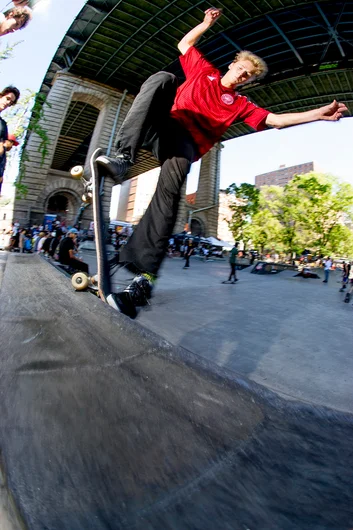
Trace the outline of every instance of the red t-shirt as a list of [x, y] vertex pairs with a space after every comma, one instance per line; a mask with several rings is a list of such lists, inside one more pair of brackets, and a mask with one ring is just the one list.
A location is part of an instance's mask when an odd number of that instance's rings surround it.
[[210, 63], [204, 57], [195, 47], [190, 47], [184, 55], [179, 58], [187, 80], [178, 88], [171, 114], [173, 118], [182, 123], [192, 136], [198, 148], [200, 157], [212, 148], [215, 143], [219, 141], [223, 134], [234, 121], [241, 120], [256, 130], [262, 130], [266, 127], [265, 120], [270, 112], [257, 106], [246, 98], [233, 90], [225, 87], [221, 84], [221, 73]]

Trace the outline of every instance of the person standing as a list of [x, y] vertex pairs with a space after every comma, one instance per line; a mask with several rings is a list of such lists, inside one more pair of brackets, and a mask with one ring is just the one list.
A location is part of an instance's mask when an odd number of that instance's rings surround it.
[[159, 72], [151, 76], [143, 85], [123, 123], [118, 135], [116, 158], [101, 156], [97, 158], [97, 165], [102, 175], [110, 175], [116, 184], [120, 184], [126, 179], [140, 148], [150, 150], [161, 164], [161, 170], [156, 190], [149, 206], [130, 239], [120, 255], [121, 265], [136, 275], [132, 283], [122, 292], [113, 294], [107, 298], [111, 306], [134, 319], [137, 314], [136, 307], [147, 305], [162, 262], [176, 221], [182, 187], [192, 163], [208, 152], [222, 137], [225, 132], [235, 121], [240, 120], [259, 132], [267, 127], [281, 128], [320, 120], [337, 121], [347, 109], [345, 105], [334, 100], [331, 104], [315, 109], [303, 112], [276, 114], [259, 107], [237, 92], [238, 86], [261, 79], [267, 72], [266, 62], [249, 51], [238, 52], [224, 76], [194, 47], [200, 38], [221, 17], [221, 9], [209, 8], [205, 12], [203, 21], [186, 34], [177, 45], [181, 54], [180, 61], [187, 80], [179, 87], [176, 76], [168, 72]]
[[342, 292], [346, 289], [351, 266], [349, 261], [345, 262], [344, 260], [343, 264], [342, 277], [342, 285], [339, 291]]
[[24, 229], [20, 230], [19, 239], [19, 248], [21, 253], [24, 253], [25, 251], [25, 247], [26, 231], [27, 230]]
[[4, 175], [7, 159], [7, 154], [14, 146], [18, 146], [19, 144], [16, 137], [12, 134], [8, 134], [8, 138], [4, 142], [4, 146], [5, 150], [3, 154], [4, 155], [0, 157], [0, 195], [1, 197], [1, 193]]
[[188, 269], [190, 266], [190, 258], [191, 256], [194, 252], [195, 247], [192, 238], [187, 238], [189, 239], [185, 241], [184, 248], [184, 254], [185, 264], [183, 268], [184, 269]]
[[[3, 180], [3, 173], [5, 168], [6, 162], [6, 142], [8, 138], [8, 133], [7, 124], [5, 120], [0, 117], [0, 197], [1, 195], [1, 188]], [[20, 96], [19, 90], [15, 87], [11, 86], [7, 86], [0, 93], [0, 113], [10, 107], [16, 104]]]
[[325, 262], [324, 269], [325, 278], [323, 281], [323, 283], [328, 283], [329, 275], [332, 265], [332, 261], [330, 257], [328, 257]]
[[238, 243], [234, 243], [234, 245], [230, 253], [229, 261], [230, 265], [230, 273], [227, 282], [231, 282], [233, 276], [233, 280], [232, 282], [233, 284], [238, 280], [236, 276], [236, 261], [238, 254]]

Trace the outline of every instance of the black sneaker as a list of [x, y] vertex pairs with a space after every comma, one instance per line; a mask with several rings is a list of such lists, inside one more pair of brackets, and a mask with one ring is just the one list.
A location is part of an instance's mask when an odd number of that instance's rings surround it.
[[107, 296], [107, 300], [108, 304], [116, 310], [124, 314], [130, 318], [135, 319], [137, 315], [137, 309], [128, 293], [125, 293], [124, 291], [120, 293], [113, 293]]
[[137, 311], [136, 307], [147, 305], [152, 293], [153, 285], [145, 276], [139, 275], [134, 278], [131, 284], [120, 293], [113, 293], [107, 297], [108, 304], [133, 319], [137, 317]]
[[114, 180], [115, 184], [121, 184], [128, 171], [132, 167], [132, 163], [129, 158], [122, 154], [115, 158], [111, 158], [104, 155], [100, 156], [95, 160], [99, 169], [104, 175], [108, 174]]

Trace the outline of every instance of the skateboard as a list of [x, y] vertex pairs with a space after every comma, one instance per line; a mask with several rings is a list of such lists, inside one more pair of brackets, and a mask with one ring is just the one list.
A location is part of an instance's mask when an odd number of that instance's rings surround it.
[[90, 180], [85, 179], [83, 166], [75, 166], [70, 171], [72, 178], [79, 179], [84, 183], [84, 193], [82, 196], [82, 204], [80, 209], [81, 217], [86, 207], [92, 204], [93, 208], [94, 228], [98, 270], [96, 276], [89, 278], [85, 273], [76, 273], [72, 278], [72, 284], [75, 290], [83, 290], [88, 288], [92, 285], [100, 298], [107, 303], [107, 298], [111, 292], [111, 288], [110, 271], [112, 267], [108, 259], [106, 250], [102, 198], [104, 187], [104, 181], [105, 177], [99, 174], [96, 160], [102, 153], [101, 149], [95, 150], [90, 159], [90, 170], [91, 176]]
[[236, 281], [231, 281], [228, 280], [220, 282], [223, 284], [233, 284], [235, 285], [238, 280]]

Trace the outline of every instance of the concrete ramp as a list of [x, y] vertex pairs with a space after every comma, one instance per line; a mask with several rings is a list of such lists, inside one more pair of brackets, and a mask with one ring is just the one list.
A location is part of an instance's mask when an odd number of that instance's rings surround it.
[[1, 405], [0, 432], [2, 491], [8, 493], [14, 513], [13, 527], [32, 530], [243, 530], [247, 529], [298, 530], [348, 529], [353, 526], [352, 416], [302, 403], [286, 402], [267, 390], [236, 377], [185, 351], [176, 349], [157, 336], [112, 310], [89, 293], [74, 293], [68, 279], [37, 256], [9, 255], [0, 296], [0, 331], [1, 335], [0, 384]]

